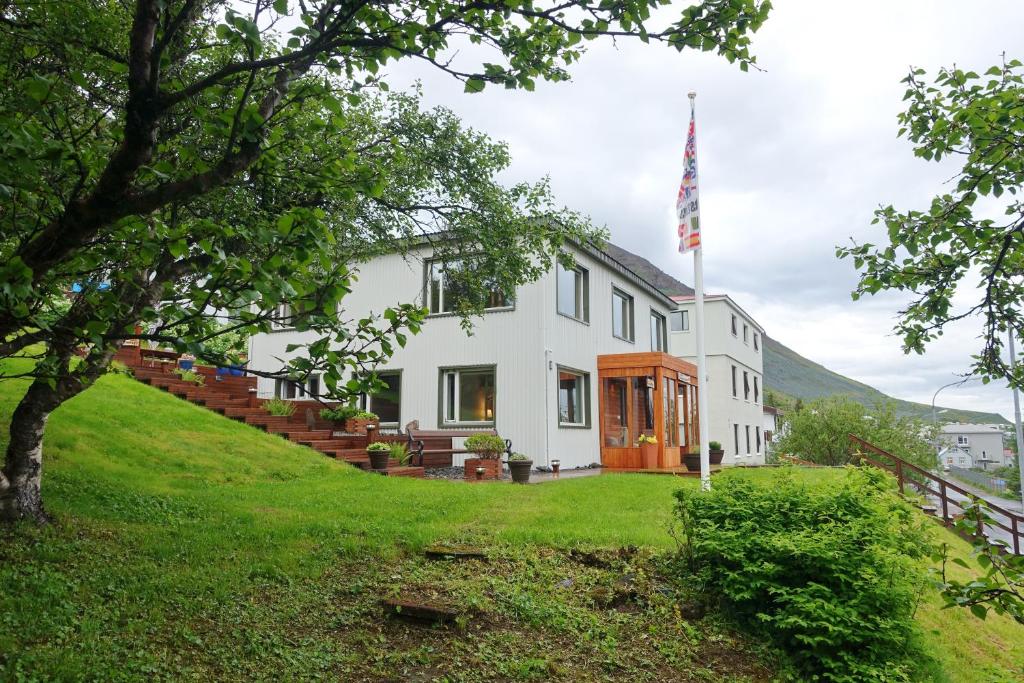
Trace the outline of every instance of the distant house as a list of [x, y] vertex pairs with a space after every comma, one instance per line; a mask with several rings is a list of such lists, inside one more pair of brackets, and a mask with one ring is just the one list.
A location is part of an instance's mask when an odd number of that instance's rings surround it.
[[973, 458], [968, 450], [954, 446], [952, 447], [946, 447], [941, 450], [938, 457], [940, 465], [944, 467], [955, 467], [963, 469], [971, 469], [974, 465]]
[[762, 432], [765, 444], [765, 448], [766, 452], [770, 450], [773, 444], [781, 435], [783, 427], [782, 411], [774, 406], [762, 405]]
[[[708, 379], [706, 386], [709, 418], [708, 430], [709, 440], [720, 441], [725, 451], [724, 464], [763, 464], [765, 459], [763, 360], [763, 328], [729, 296], [721, 295], [705, 295], [705, 345]], [[694, 296], [672, 296], [678, 309], [670, 315], [669, 352], [692, 363], [696, 363], [695, 314]]]
[[1007, 460], [1004, 455], [1003, 432], [998, 426], [978, 424], [948, 424], [941, 427], [940, 440], [948, 452], [941, 464], [953, 464], [960, 467], [965, 465], [947, 462], [950, 457], [958, 460], [962, 457], [956, 450], [968, 455], [970, 462], [965, 466], [982, 468], [995, 467], [1010, 464], [1013, 459]]

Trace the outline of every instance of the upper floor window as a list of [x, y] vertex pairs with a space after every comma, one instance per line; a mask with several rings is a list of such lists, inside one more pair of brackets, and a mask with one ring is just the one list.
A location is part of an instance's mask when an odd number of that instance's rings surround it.
[[738, 397], [738, 382], [737, 384], [738, 374], [737, 367], [732, 365], [731, 369], [732, 391], [733, 397]]
[[445, 369], [441, 370], [441, 388], [442, 408], [441, 422], [445, 424], [458, 424], [463, 423], [485, 425], [495, 423], [495, 369], [493, 365], [486, 367]]
[[969, 446], [969, 440], [968, 436], [964, 435], [957, 435], [957, 446]]
[[670, 329], [674, 332], [682, 332], [689, 331], [690, 327], [689, 318], [689, 311], [684, 310], [680, 311], [675, 311], [670, 313]]
[[759, 380], [756, 374], [753, 378], [753, 382], [754, 402], [755, 404], [759, 403], [760, 395]]
[[760, 343], [759, 334], [755, 332], [753, 335], [753, 347], [755, 351], [760, 351]]
[[271, 325], [273, 329], [287, 329], [292, 327], [294, 322], [290, 303], [284, 302], [275, 306], [271, 314]]
[[750, 397], [750, 392], [749, 375], [747, 371], [743, 371], [743, 377], [744, 399], [749, 401]]
[[[428, 306], [431, 314], [454, 313], [461, 302], [471, 300], [473, 295], [466, 281], [470, 277], [475, 277], [469, 270], [469, 262], [461, 261], [446, 262], [434, 261], [428, 263]], [[502, 290], [495, 285], [488, 289], [483, 304], [484, 310], [506, 308], [510, 306], [510, 302]]]
[[650, 317], [651, 350], [663, 352], [667, 350], [666, 320], [664, 316], [652, 310]]
[[612, 314], [613, 336], [631, 342], [635, 340], [634, 331], [634, 306], [633, 297], [617, 289], [612, 290]]
[[749, 340], [749, 329], [747, 324], [743, 324], [743, 342], [748, 344]]
[[567, 269], [559, 263], [556, 267], [556, 289], [557, 309], [558, 313], [583, 322], [589, 322], [589, 274], [587, 270], [581, 267]]
[[751, 440], [750, 425], [745, 425], [745, 434], [746, 452], [747, 456], [751, 454]]
[[279, 378], [275, 380], [274, 397], [281, 399], [293, 399], [304, 398], [308, 396], [314, 397], [318, 397], [320, 393], [320, 375], [313, 374], [308, 376], [305, 382], [287, 380]]
[[755, 440], [756, 448], [755, 452], [760, 453], [762, 449], [761, 434], [761, 430], [760, 426], [755, 426]]
[[733, 336], [737, 336], [738, 332], [738, 324], [737, 317], [734, 313], [731, 317], [731, 332]]

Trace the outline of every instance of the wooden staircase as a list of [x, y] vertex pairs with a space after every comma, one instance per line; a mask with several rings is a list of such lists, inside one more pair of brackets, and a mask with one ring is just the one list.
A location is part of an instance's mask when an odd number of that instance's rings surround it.
[[[214, 368], [195, 366], [194, 370], [205, 377], [205, 384], [199, 385], [183, 380], [173, 372], [175, 363], [147, 361], [137, 348], [123, 348], [115, 358], [125, 364], [137, 380], [225, 416], [286, 439], [357, 467], [387, 476], [423, 478], [425, 468], [402, 466], [393, 458], [386, 470], [370, 470], [366, 450], [369, 440], [366, 435], [337, 433], [333, 429], [333, 425], [317, 418], [307, 425], [304, 406], [291, 416], [273, 416], [268, 414], [263, 406], [266, 401], [256, 397], [256, 378], [246, 376], [218, 375]], [[399, 437], [384, 437], [385, 440], [397, 440]]]

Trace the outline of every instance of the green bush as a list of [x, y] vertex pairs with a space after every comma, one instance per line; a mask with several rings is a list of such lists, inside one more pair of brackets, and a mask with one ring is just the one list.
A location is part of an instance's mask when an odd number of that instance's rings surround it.
[[676, 515], [682, 524], [685, 539], [680, 556], [687, 575], [679, 578], [684, 587], [698, 586], [702, 599], [717, 600], [738, 623], [781, 648], [802, 680], [857, 681], [909, 681], [922, 657], [917, 645], [914, 612], [927, 577], [924, 559], [930, 551], [930, 540], [923, 521], [910, 505], [893, 494], [891, 481], [880, 470], [852, 469], [835, 483], [802, 483], [785, 470], [765, 483], [726, 475], [716, 479], [709, 493], [690, 487], [677, 491]]
[[392, 449], [391, 445], [385, 442], [378, 441], [370, 443], [367, 447], [367, 452], [390, 452]]
[[513, 462], [530, 461], [531, 459], [530, 457], [524, 454], [520, 453], [513, 453], [508, 457], [508, 461]]
[[495, 457], [506, 450], [506, 443], [500, 436], [482, 433], [473, 435], [465, 439], [464, 445], [465, 449], [485, 458], [490, 457]]
[[322, 419], [342, 422], [348, 419], [369, 419], [373, 420], [378, 419], [377, 415], [371, 412], [359, 409], [356, 405], [340, 405], [334, 408], [322, 409], [319, 414]]
[[406, 466], [410, 462], [411, 456], [408, 451], [406, 444], [401, 442], [391, 442], [389, 445], [390, 457], [398, 461], [400, 465]]
[[717, 441], [709, 441], [709, 450], [714, 451], [722, 450], [722, 444]]
[[267, 401], [264, 405], [264, 407], [269, 414], [273, 416], [283, 416], [288, 417], [294, 414], [295, 410], [295, 404], [289, 401], [286, 401], [279, 398], [274, 398]]
[[173, 372], [183, 381], [194, 383], [198, 386], [201, 386], [205, 384], [205, 376], [194, 370], [188, 370], [181, 368], [176, 368]]

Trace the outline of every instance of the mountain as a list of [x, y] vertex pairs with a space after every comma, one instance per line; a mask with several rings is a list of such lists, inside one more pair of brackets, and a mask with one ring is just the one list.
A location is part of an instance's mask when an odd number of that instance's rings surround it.
[[[931, 420], [931, 405], [893, 398], [872, 387], [834, 372], [804, 357], [777, 341], [765, 336], [763, 346], [763, 379], [766, 396], [770, 391], [781, 408], [792, 406], [798, 398], [804, 401], [831, 395], [847, 395], [863, 405], [871, 406], [880, 400], [894, 401], [898, 414], [916, 416], [927, 420]], [[693, 295], [693, 289], [660, 269], [649, 261], [609, 242], [603, 249], [614, 259], [669, 295]], [[939, 407], [944, 421], [1009, 424], [1008, 420], [999, 414]]]

